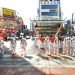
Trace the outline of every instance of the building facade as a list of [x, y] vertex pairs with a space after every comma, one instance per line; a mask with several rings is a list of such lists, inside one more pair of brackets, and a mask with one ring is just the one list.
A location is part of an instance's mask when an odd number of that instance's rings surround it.
[[[55, 35], [59, 29], [62, 24], [63, 27], [63, 21], [61, 15], [61, 9], [60, 4], [60, 0], [39, 0], [39, 3], [38, 16], [39, 14], [38, 19], [33, 19], [32, 22], [32, 26], [34, 31], [35, 29], [36, 34], [41, 34], [43, 36], [48, 36]], [[62, 30], [58, 31], [61, 32], [61, 31]]]
[[5, 8], [0, 8], [0, 27], [3, 28], [16, 28], [14, 27], [18, 26], [16, 22], [16, 11], [11, 9]]
[[39, 12], [38, 13], [40, 18], [44, 20], [58, 19], [61, 18], [60, 13], [61, 15], [60, 9], [61, 11], [60, 6], [60, 0], [39, 0]]

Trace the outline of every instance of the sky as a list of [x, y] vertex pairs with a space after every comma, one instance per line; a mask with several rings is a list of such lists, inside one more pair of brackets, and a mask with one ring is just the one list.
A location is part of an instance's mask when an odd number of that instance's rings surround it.
[[[28, 28], [30, 28], [30, 19], [37, 17], [37, 9], [39, 5], [38, 1], [39, 3], [39, 0], [0, 0], [0, 7], [10, 8], [11, 9], [16, 10], [17, 14], [18, 15], [22, 17], [24, 21], [24, 24], [27, 25]], [[68, 18], [66, 19], [71, 19], [71, 16], [73, 12], [75, 15], [75, 0], [61, 0], [61, 7], [63, 19]]]

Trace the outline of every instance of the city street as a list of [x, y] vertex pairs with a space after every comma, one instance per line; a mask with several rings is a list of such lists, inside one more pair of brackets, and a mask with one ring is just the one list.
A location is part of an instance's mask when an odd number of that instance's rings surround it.
[[[75, 71], [75, 61], [74, 57], [67, 56], [65, 57], [50, 57], [44, 54], [44, 53], [37, 56], [35, 53], [34, 47], [33, 43], [35, 42], [30, 39], [27, 39], [27, 45], [26, 52], [26, 56], [22, 57], [24, 56], [13, 56], [9, 53], [11, 53], [10, 48], [10, 41], [5, 42], [5, 48], [6, 46], [5, 50], [5, 54], [1, 57], [0, 58], [0, 75], [74, 75]], [[16, 50], [20, 50], [20, 39], [19, 41], [18, 39], [17, 44]]]
[[0, 0], [0, 75], [75, 75], [75, 9], [74, 11], [75, 7], [74, 8], [75, 3], [74, 0], [73, 1], [69, 0]]

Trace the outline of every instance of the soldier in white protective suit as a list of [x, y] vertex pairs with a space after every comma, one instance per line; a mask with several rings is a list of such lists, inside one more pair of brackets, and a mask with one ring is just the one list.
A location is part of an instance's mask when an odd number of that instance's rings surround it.
[[64, 37], [63, 48], [64, 48], [63, 53], [67, 55], [71, 55], [70, 54], [71, 48], [70, 50], [71, 46], [70, 41], [71, 43], [70, 38], [71, 37], [66, 37], [65, 39]]
[[37, 36], [34, 41], [34, 45], [36, 54], [38, 55], [40, 52], [40, 42]]
[[16, 39], [15, 38], [11, 38], [10, 45], [10, 49], [12, 50], [12, 54], [15, 55], [16, 45]]
[[50, 44], [49, 37], [46, 37], [45, 42], [45, 52], [47, 54], [45, 55], [50, 54]]
[[75, 56], [75, 37], [72, 37], [71, 40], [71, 50], [70, 54], [71, 56]]
[[25, 38], [22, 38], [20, 42], [20, 46], [25, 55], [26, 55], [26, 51], [27, 43]]
[[0, 53], [3, 54], [4, 54], [4, 41], [2, 40], [0, 40]]

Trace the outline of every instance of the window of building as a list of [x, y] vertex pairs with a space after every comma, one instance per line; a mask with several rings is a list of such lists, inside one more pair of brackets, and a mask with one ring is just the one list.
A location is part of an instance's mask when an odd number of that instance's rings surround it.
[[48, 11], [52, 12], [57, 12], [57, 10], [55, 9], [52, 9]]
[[42, 5], [41, 8], [44, 9], [57, 9], [58, 7], [58, 5]]
[[57, 16], [59, 14], [56, 12], [42, 12], [41, 15], [44, 16]]
[[61, 1], [59, 0], [53, 0], [56, 1]]
[[48, 0], [43, 0], [46, 1]]

